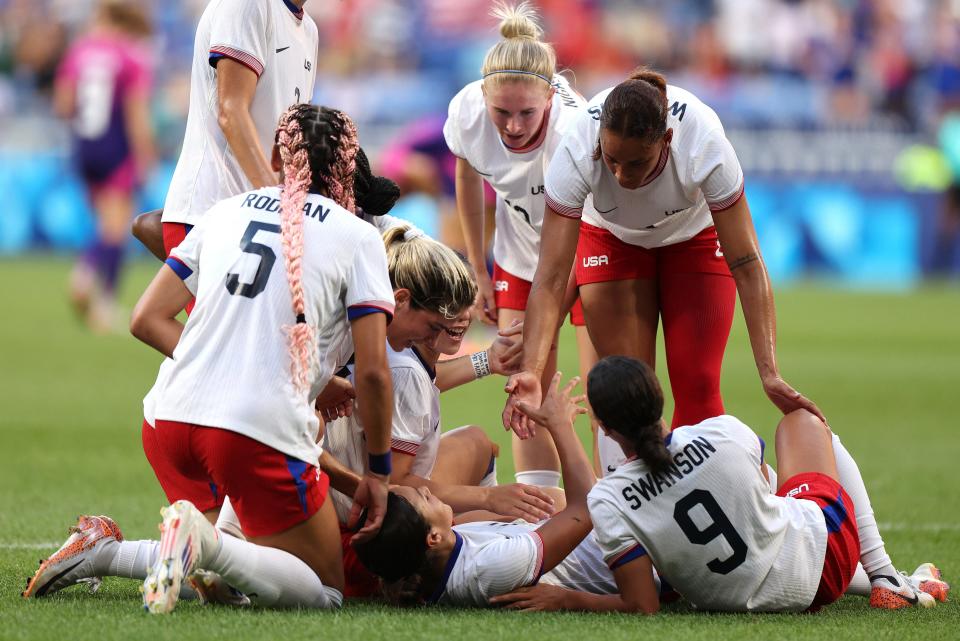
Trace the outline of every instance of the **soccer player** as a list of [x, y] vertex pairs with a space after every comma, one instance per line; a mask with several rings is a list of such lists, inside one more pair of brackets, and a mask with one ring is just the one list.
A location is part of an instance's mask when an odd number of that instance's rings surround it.
[[[248, 190], [276, 185], [277, 179], [268, 156], [278, 118], [290, 105], [309, 101], [313, 94], [319, 33], [314, 22], [303, 10], [304, 0], [211, 0], [198, 22], [192, 63], [190, 102], [183, 145], [162, 212], [162, 241], [165, 255], [176, 246], [214, 203]], [[133, 232], [154, 254], [159, 252], [157, 211], [139, 217]]]
[[698, 609], [733, 611], [815, 611], [841, 597], [861, 560], [872, 585], [870, 604], [876, 608], [930, 607], [947, 598], [949, 587], [932, 564], [923, 564], [911, 578], [894, 570], [874, 524], [865, 527], [860, 511], [871, 507], [858, 467], [838, 438], [819, 418], [802, 408], [787, 414], [776, 428], [776, 453], [781, 483], [776, 494], [770, 494], [764, 457], [765, 444], [751, 429], [732, 416], [722, 415], [671, 432], [662, 420], [663, 395], [654, 372], [645, 362], [626, 357], [609, 357], [600, 361], [589, 374], [588, 391], [591, 407], [602, 427], [623, 449], [629, 460], [591, 489], [588, 506], [604, 553], [619, 586], [619, 595], [601, 596], [542, 588], [510, 595], [503, 600], [519, 607], [549, 607], [549, 603], [571, 609], [638, 611], [652, 614], [659, 609], [652, 569]]
[[[556, 71], [556, 57], [552, 46], [540, 40], [542, 33], [534, 11], [526, 1], [516, 6], [498, 4], [493, 13], [500, 19], [501, 40], [486, 53], [482, 68], [482, 78], [466, 86], [451, 100], [443, 133], [450, 151], [457, 157], [455, 183], [457, 204], [469, 260], [476, 273], [479, 291], [476, 310], [481, 321], [506, 328], [524, 317], [531, 284], [537, 264], [544, 211], [544, 175], [565, 131], [571, 127], [585, 102]], [[559, 460], [547, 433], [523, 440], [513, 437], [513, 450], [517, 481], [549, 487], [559, 485]], [[483, 180], [496, 191], [496, 228], [493, 245], [493, 278], [487, 273], [484, 225]], [[584, 329], [578, 303], [573, 314], [581, 360], [587, 371], [596, 358]], [[547, 383], [556, 367], [556, 330], [559, 323], [554, 324], [543, 368], [538, 372]]]
[[[312, 402], [332, 375], [342, 353], [353, 350], [369, 459], [354, 498], [375, 515], [360, 536], [375, 533], [384, 513], [390, 470], [391, 383], [385, 355], [386, 325], [395, 308], [383, 244], [375, 229], [354, 215], [353, 172], [358, 147], [355, 127], [345, 113], [299, 103], [288, 110], [280, 121], [273, 159], [284, 180], [283, 188], [269, 187], [235, 196], [216, 205], [173, 253], [139, 301], [130, 324], [132, 333], [167, 356], [144, 410], [153, 414], [155, 428], [144, 422], [145, 451], [167, 496], [178, 500], [163, 510], [162, 536], [144, 584], [144, 606], [153, 613], [169, 612], [176, 604], [182, 582], [198, 569], [214, 572], [264, 606], [339, 607], [344, 589], [339, 533], [332, 504], [325, 500], [329, 479], [317, 469], [319, 424]], [[69, 574], [85, 560], [96, 566], [98, 547], [110, 547], [100, 519], [90, 532], [80, 531], [40, 567], [24, 596], [39, 596], [77, 579]], [[229, 494], [249, 541], [221, 535], [212, 525], [224, 497]], [[198, 303], [185, 326], [175, 319], [178, 312], [194, 294]]]
[[[784, 414], [803, 407], [822, 419], [819, 409], [782, 379], [776, 359], [775, 313], [771, 286], [760, 252], [744, 192], [743, 173], [716, 113], [689, 92], [667, 84], [662, 75], [639, 68], [629, 79], [593, 98], [563, 139], [548, 168], [545, 183], [547, 210], [544, 219], [540, 259], [532, 287], [525, 325], [523, 372], [512, 377], [507, 386], [509, 396], [502, 419], [524, 439], [536, 432], [513, 406], [518, 399], [534, 405], [540, 401], [540, 374], [549, 369], [551, 346], [573, 262], [589, 335], [600, 356], [629, 355], [653, 365], [658, 323], [662, 320], [667, 362], [675, 404], [671, 427], [691, 425], [724, 412], [720, 391], [721, 364], [733, 317], [738, 292], [763, 390]], [[609, 451], [603, 469], [614, 468], [624, 458]]]
[[116, 323], [115, 292], [122, 264], [136, 186], [152, 167], [155, 153], [149, 113], [151, 66], [143, 39], [151, 34], [151, 24], [143, 10], [135, 4], [113, 0], [103, 0], [97, 7], [88, 31], [71, 44], [58, 70], [54, 92], [54, 106], [58, 114], [68, 119], [73, 139], [74, 161], [85, 184], [97, 219], [97, 239], [81, 256], [71, 275], [70, 295], [73, 306], [95, 332], [111, 331]]
[[558, 372], [550, 386], [542, 408], [524, 408], [534, 413], [553, 437], [561, 460], [567, 503], [565, 509], [548, 520], [538, 524], [484, 520], [489, 514], [467, 515], [451, 527], [454, 511], [426, 488], [396, 487], [391, 491], [387, 516], [381, 529], [373, 538], [355, 545], [360, 560], [372, 571], [389, 583], [388, 589], [408, 601], [464, 606], [487, 607], [492, 598], [538, 582], [560, 585], [599, 594], [612, 594], [616, 589], [611, 572], [602, 561], [596, 535], [592, 533], [586, 505], [586, 494], [596, 481], [592, 468], [573, 428], [573, 417], [586, 411], [577, 405], [584, 397], [570, 397], [576, 378], [560, 391]]

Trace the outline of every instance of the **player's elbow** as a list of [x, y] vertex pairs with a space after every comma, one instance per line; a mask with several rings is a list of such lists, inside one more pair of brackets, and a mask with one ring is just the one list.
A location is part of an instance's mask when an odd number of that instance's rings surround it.
[[651, 615], [656, 614], [659, 610], [659, 599], [655, 596], [650, 598], [644, 598], [636, 600], [625, 600], [626, 610], [636, 614]]
[[147, 343], [148, 339], [151, 334], [152, 318], [146, 311], [143, 304], [138, 302], [132, 311], [129, 326], [130, 333], [136, 338], [141, 341]]
[[219, 126], [224, 135], [229, 136], [237, 127], [239, 120], [239, 107], [234, 101], [228, 100], [220, 100], [219, 105], [217, 120]]

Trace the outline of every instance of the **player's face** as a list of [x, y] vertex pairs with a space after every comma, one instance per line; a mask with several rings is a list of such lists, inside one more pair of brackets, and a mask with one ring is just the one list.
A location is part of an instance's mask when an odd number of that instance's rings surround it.
[[637, 189], [655, 175], [660, 159], [672, 137], [672, 130], [668, 130], [664, 137], [652, 144], [647, 143], [638, 138], [622, 137], [605, 129], [601, 129], [600, 134], [601, 155], [604, 163], [617, 180], [619, 185], [625, 189]]
[[470, 310], [468, 309], [463, 312], [453, 321], [448, 322], [443, 332], [439, 334], [436, 347], [441, 354], [452, 356], [458, 353], [462, 345], [464, 335], [471, 322]]
[[441, 333], [445, 331], [448, 321], [438, 312], [413, 308], [408, 290], [395, 291], [396, 303], [394, 318], [388, 327], [387, 335], [392, 343], [398, 343], [408, 348], [414, 343], [421, 343], [433, 350], [437, 350], [437, 342]]
[[442, 530], [451, 527], [453, 520], [453, 512], [451, 507], [436, 497], [425, 487], [416, 488], [407, 486], [395, 486], [392, 491], [406, 499], [431, 527], [435, 527]]
[[504, 144], [510, 147], [517, 148], [527, 145], [539, 134], [544, 118], [544, 114], [552, 98], [554, 90], [541, 80], [535, 81], [518, 81], [503, 83], [484, 88], [485, 101], [488, 115], [497, 129]]

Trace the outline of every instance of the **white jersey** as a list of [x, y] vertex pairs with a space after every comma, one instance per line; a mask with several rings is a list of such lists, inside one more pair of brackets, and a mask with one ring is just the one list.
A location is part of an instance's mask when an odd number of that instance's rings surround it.
[[627, 457], [618, 443], [610, 437], [602, 430], [602, 429], [597, 432], [597, 451], [601, 472], [601, 476], [604, 477], [616, 471], [618, 467], [627, 461]]
[[443, 129], [446, 143], [453, 154], [466, 160], [497, 193], [493, 257], [502, 269], [519, 278], [532, 281], [538, 261], [540, 232], [544, 213], [544, 173], [564, 134], [584, 109], [585, 100], [573, 91], [564, 77], [556, 75], [552, 83], [556, 90], [551, 104], [546, 134], [541, 143], [526, 150], [513, 150], [505, 146], [487, 112], [481, 87], [482, 81], [476, 81], [466, 86], [450, 101], [447, 119]]
[[[546, 203], [559, 214], [583, 219], [586, 223], [606, 229], [624, 242], [648, 248], [659, 247], [686, 241], [713, 224], [711, 214], [732, 207], [743, 194], [743, 174], [734, 150], [725, 136], [721, 122], [714, 111], [689, 92], [674, 86], [667, 86], [667, 127], [674, 129], [671, 144], [665, 148], [654, 176], [636, 190], [621, 187], [602, 159], [594, 159], [599, 140], [600, 120], [604, 101], [612, 88], [596, 95], [565, 136], [546, 173]], [[588, 194], [593, 196], [592, 208], [583, 209]]]
[[738, 611], [801, 611], [809, 607], [817, 591], [822, 574], [828, 534], [823, 513], [814, 501], [775, 496], [760, 470], [763, 443], [755, 433], [733, 416], [720, 416], [671, 432], [667, 446], [675, 464], [666, 475], [653, 475], [641, 460], [631, 460], [597, 483], [588, 496], [589, 509], [606, 561], [613, 567], [647, 553], [661, 576], [692, 604], [704, 609]]
[[222, 428], [244, 434], [287, 455], [315, 465], [321, 451], [316, 441], [319, 424], [311, 402], [327, 383], [345, 353], [352, 353], [349, 319], [380, 310], [392, 315], [394, 303], [383, 243], [375, 229], [325, 197], [310, 193], [304, 206], [302, 277], [306, 321], [314, 327], [318, 348], [307, 378], [311, 389], [296, 393], [291, 378], [291, 361], [285, 327], [295, 322], [280, 239], [279, 212], [280, 188], [268, 187], [229, 198], [209, 210], [167, 261], [197, 299], [172, 358], [162, 365], [156, 384], [145, 402], [145, 412], [159, 419]]
[[318, 42], [318, 29], [310, 16], [297, 17], [282, 0], [211, 0], [200, 19], [195, 39], [191, 75], [190, 103], [183, 146], [164, 204], [163, 221], [195, 224], [207, 210], [222, 199], [250, 190], [252, 186], [245, 176], [218, 123], [217, 75], [214, 65], [218, 57], [227, 57], [242, 63], [257, 74], [258, 80], [250, 110], [261, 148], [269, 159], [279, 118], [290, 105], [311, 100], [314, 88]]
[[536, 529], [539, 525], [519, 520], [510, 523], [483, 521], [453, 526], [456, 541], [441, 582], [430, 601], [459, 606], [488, 607], [490, 598], [541, 582], [596, 594], [612, 594], [617, 592], [617, 586], [612, 574], [604, 562], [595, 533], [591, 532], [559, 565], [549, 572], [542, 574], [543, 556], [543, 543]]
[[[434, 385], [435, 372], [412, 347], [397, 352], [387, 342], [386, 352], [393, 382], [394, 402], [391, 436], [391, 450], [414, 457], [410, 472], [428, 480], [436, 462], [441, 437], [440, 422], [440, 390]], [[360, 475], [367, 471], [367, 453], [363, 428], [356, 407], [351, 417], [341, 418], [327, 425], [324, 440], [324, 449], [344, 466]], [[345, 524], [354, 499], [331, 488], [330, 494], [339, 519]], [[349, 366], [349, 380], [353, 381], [353, 367]], [[363, 402], [359, 398], [355, 403]]]

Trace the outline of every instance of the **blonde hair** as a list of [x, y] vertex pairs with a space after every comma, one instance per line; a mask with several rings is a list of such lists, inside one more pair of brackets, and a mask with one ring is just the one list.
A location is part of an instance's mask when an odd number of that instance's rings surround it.
[[426, 236], [421, 232], [409, 226], [400, 226], [389, 229], [383, 235], [387, 256], [389, 276], [394, 289], [409, 289], [414, 308], [441, 313], [447, 320], [452, 320], [473, 304], [476, 297], [477, 287], [472, 270], [461, 256], [448, 247]]
[[507, 82], [521, 80], [538, 82], [545, 81], [549, 89], [556, 70], [556, 56], [553, 46], [540, 40], [543, 32], [537, 21], [538, 17], [536, 12], [529, 2], [523, 1], [516, 5], [509, 5], [499, 1], [490, 14], [500, 19], [499, 29], [502, 39], [487, 51], [481, 70], [484, 86], [495, 87]]

